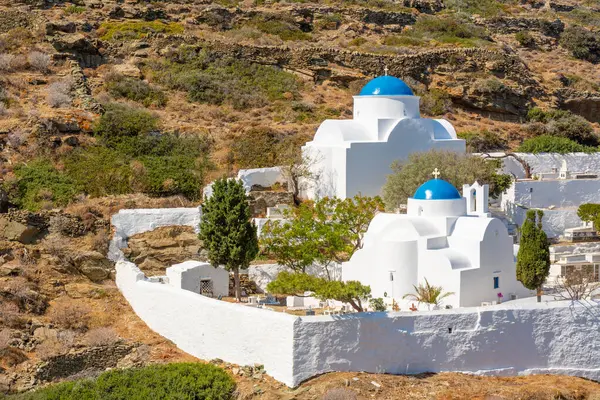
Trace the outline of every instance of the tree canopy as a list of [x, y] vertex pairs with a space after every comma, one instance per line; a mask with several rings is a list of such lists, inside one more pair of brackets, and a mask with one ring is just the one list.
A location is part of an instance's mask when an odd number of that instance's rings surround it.
[[519, 281], [527, 288], [531, 290], [537, 290], [538, 302], [541, 301], [541, 287], [549, 275], [550, 267], [550, 261], [549, 244], [547, 236], [542, 227], [543, 210], [527, 210], [526, 219], [522, 225], [520, 232], [521, 234], [519, 250], [517, 256], [516, 274]]
[[284, 295], [298, 295], [302, 296], [307, 291], [313, 292], [316, 297], [322, 300], [332, 299], [351, 304], [353, 308], [359, 312], [364, 311], [364, 305], [371, 297], [371, 289], [357, 281], [349, 281], [345, 282], [337, 281], [332, 281], [302, 273], [295, 273], [283, 271], [278, 274], [277, 278], [267, 285], [267, 291], [270, 293]]
[[523, 142], [518, 149], [518, 152], [529, 153], [562, 153], [560, 154], [579, 152], [588, 152], [597, 151], [598, 149], [589, 146], [585, 146], [567, 138], [548, 135], [543, 135], [528, 139]]
[[600, 232], [600, 204], [588, 203], [579, 206], [577, 213], [580, 219], [585, 222], [592, 222], [596, 230]]
[[362, 238], [375, 214], [383, 208], [383, 202], [378, 198], [356, 196], [352, 199], [324, 198], [315, 203], [305, 202], [298, 207], [288, 210], [284, 213], [285, 221], [269, 221], [262, 232], [261, 244], [264, 252], [275, 258], [279, 264], [284, 265], [294, 271], [305, 273], [307, 267], [316, 263], [323, 265], [326, 269], [332, 263], [340, 263], [348, 260], [355, 251], [362, 247]]
[[208, 257], [212, 265], [216, 266], [223, 265], [228, 271], [233, 271], [236, 283], [236, 297], [240, 299], [239, 274], [239, 268], [247, 267], [256, 256], [258, 252], [257, 228], [251, 221], [251, 213], [247, 201], [246, 193], [241, 181], [225, 178], [221, 178], [213, 183], [213, 193], [211, 197], [205, 199], [199, 236], [208, 252]]
[[487, 161], [477, 156], [468, 155], [447, 151], [432, 151], [411, 154], [406, 162], [393, 162], [392, 167], [393, 173], [389, 175], [383, 189], [383, 196], [386, 208], [392, 211], [407, 202], [407, 198], [411, 197], [419, 186], [432, 178], [431, 173], [437, 167], [442, 173], [441, 178], [449, 182], [460, 190], [463, 184], [471, 184], [476, 181], [482, 184], [490, 184], [490, 195], [495, 198], [510, 186], [511, 176], [497, 173], [498, 164], [496, 160]]

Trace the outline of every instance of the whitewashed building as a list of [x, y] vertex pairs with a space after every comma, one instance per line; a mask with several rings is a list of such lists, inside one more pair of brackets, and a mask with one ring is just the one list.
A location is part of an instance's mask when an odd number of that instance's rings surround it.
[[512, 239], [508, 234], [506, 227], [499, 219], [491, 218], [488, 212], [488, 185], [464, 185], [462, 195], [450, 183], [436, 178], [423, 184], [408, 201], [407, 214], [379, 213], [372, 221], [365, 235], [363, 248], [357, 251], [348, 262], [342, 266], [342, 277], [343, 281], [356, 280], [371, 287], [373, 297], [387, 298], [388, 303], [393, 299], [405, 310], [415, 302], [402, 299], [405, 294], [414, 293], [414, 285], [424, 283], [426, 278], [431, 285], [442, 286], [444, 291], [455, 293], [444, 300], [444, 305], [455, 307], [479, 306], [486, 303], [493, 304], [502, 300], [531, 296], [532, 292], [526, 289], [516, 279], [516, 266]]
[[419, 97], [415, 96], [407, 84], [398, 78], [386, 75], [373, 79], [364, 86], [358, 96], [354, 96], [354, 106], [353, 119], [345, 120], [325, 120], [318, 129], [312, 141], [306, 143], [302, 148], [303, 154], [311, 165], [312, 172], [318, 178], [303, 188], [305, 197], [312, 199], [328, 196], [336, 196], [342, 199], [359, 194], [370, 196], [379, 195], [387, 177], [391, 172], [390, 166], [395, 160], [405, 161], [410, 154], [435, 149], [465, 153], [465, 141], [457, 138], [455, 130], [448, 121], [441, 119], [426, 119], [420, 117]]

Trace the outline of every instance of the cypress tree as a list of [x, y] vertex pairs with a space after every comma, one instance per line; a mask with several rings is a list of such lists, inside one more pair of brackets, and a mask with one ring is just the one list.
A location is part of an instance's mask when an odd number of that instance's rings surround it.
[[251, 215], [245, 190], [241, 181], [225, 178], [221, 178], [213, 183], [213, 195], [209, 198], [205, 198], [199, 236], [208, 252], [209, 260], [214, 267], [221, 265], [234, 274], [236, 298], [239, 302], [241, 297], [239, 269], [248, 267], [250, 263], [258, 253], [257, 227], [251, 222]]
[[537, 301], [541, 303], [541, 287], [549, 275], [550, 267], [550, 259], [548, 238], [542, 227], [543, 210], [527, 210], [526, 219], [521, 228], [521, 232], [520, 247], [517, 256], [516, 274], [519, 281], [527, 288], [531, 290], [536, 290], [537, 294]]

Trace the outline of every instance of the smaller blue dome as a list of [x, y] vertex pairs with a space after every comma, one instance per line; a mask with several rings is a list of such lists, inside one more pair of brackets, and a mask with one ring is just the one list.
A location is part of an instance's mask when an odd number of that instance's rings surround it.
[[414, 94], [408, 85], [400, 79], [392, 76], [385, 75], [373, 79], [366, 84], [362, 89], [358, 95], [363, 96], [378, 95], [385, 96], [404, 95], [413, 96]]
[[447, 181], [440, 179], [432, 179], [421, 185], [416, 191], [413, 197], [414, 199], [423, 200], [443, 200], [460, 199], [461, 195], [455, 187]]

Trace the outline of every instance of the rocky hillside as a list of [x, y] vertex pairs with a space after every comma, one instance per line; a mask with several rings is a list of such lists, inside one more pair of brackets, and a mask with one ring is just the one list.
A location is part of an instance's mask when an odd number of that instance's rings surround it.
[[[449, 119], [474, 151], [519, 148], [523, 141], [543, 135], [567, 138], [582, 149], [593, 151], [599, 146], [600, 62], [600, 1], [542, 0], [350, 0], [298, 1], [106, 0], [0, 0], [0, 391], [20, 391], [62, 378], [92, 376], [107, 368], [189, 359], [171, 344], [151, 332], [133, 313], [113, 283], [113, 265], [105, 258], [110, 216], [120, 208], [193, 206], [200, 202], [202, 186], [218, 175], [235, 173], [237, 169], [277, 165], [297, 159], [299, 145], [311, 138], [322, 119], [352, 117], [352, 97], [368, 79], [385, 71], [405, 79], [420, 97], [423, 115]], [[161, 271], [165, 264], [203, 256], [193, 232], [171, 228], [131, 239], [127, 253], [150, 273]], [[247, 397], [291, 398], [285, 388], [261, 376], [254, 380], [234, 368]], [[295, 398], [315, 398], [332, 385], [342, 386], [350, 378], [344, 374], [316, 381], [294, 393]], [[429, 392], [452, 398], [438, 378], [416, 382], [386, 380], [391, 387], [417, 386], [425, 398]], [[468, 396], [496, 395], [477, 377]], [[375, 395], [368, 383], [361, 393], [368, 398]], [[506, 389], [508, 398], [528, 394]], [[573, 382], [573, 396], [580, 392], [581, 381]], [[253, 203], [267, 203], [259, 192]], [[558, 385], [548, 381], [547, 394]]]

